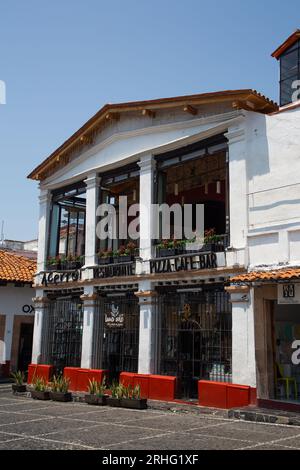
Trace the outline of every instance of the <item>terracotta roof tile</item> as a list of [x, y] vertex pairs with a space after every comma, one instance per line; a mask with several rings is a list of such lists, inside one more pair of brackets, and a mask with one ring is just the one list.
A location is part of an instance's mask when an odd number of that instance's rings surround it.
[[36, 271], [37, 266], [35, 261], [19, 255], [13, 254], [15, 253], [0, 250], [0, 281], [9, 281], [16, 282], [33, 283], [33, 277]]
[[255, 271], [244, 274], [239, 275], [231, 278], [231, 282], [236, 283], [250, 282], [261, 281], [272, 281], [281, 280], [300, 279], [300, 268], [286, 268], [282, 269], [267, 271]]

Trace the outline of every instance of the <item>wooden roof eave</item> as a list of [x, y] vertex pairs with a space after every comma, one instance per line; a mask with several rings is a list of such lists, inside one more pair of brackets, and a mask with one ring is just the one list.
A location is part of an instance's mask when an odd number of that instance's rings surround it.
[[[28, 179], [43, 180], [50, 175], [44, 173], [49, 169], [55, 170], [68, 163], [67, 151], [74, 151], [87, 143], [92, 144], [92, 141], [89, 135], [100, 127], [107, 118], [108, 113], [111, 117], [115, 114], [118, 118], [120, 113], [141, 111], [148, 109], [154, 112], [159, 109], [163, 109], [183, 107], [190, 107], [200, 105], [213, 104], [220, 102], [238, 102], [240, 107], [244, 109], [260, 112], [271, 112], [279, 108], [277, 104], [261, 95], [254, 90], [241, 90], [211, 93], [171, 98], [165, 98], [158, 100], [150, 100], [138, 102], [115, 104], [107, 104], [102, 108], [88, 121], [47, 158], [28, 175]], [[246, 101], [253, 103], [253, 108], [247, 106]]]

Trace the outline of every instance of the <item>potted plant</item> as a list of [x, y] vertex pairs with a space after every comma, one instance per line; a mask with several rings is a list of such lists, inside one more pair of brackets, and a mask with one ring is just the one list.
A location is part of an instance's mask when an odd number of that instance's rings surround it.
[[123, 394], [121, 400], [121, 406], [126, 408], [137, 409], [147, 409], [147, 399], [142, 399], [140, 396], [140, 385], [136, 385], [133, 389], [130, 384], [127, 388], [123, 384], [122, 389]]
[[11, 374], [13, 378], [15, 383], [13, 384], [12, 385], [12, 389], [13, 393], [19, 392], [17, 393], [22, 393], [26, 392], [26, 385], [24, 384], [25, 378], [25, 374], [21, 371], [19, 370]]
[[93, 378], [92, 380], [89, 380], [88, 391], [90, 393], [85, 395], [85, 402], [91, 405], [98, 405], [103, 406], [107, 404], [107, 400], [108, 396], [105, 392], [107, 388], [106, 387], [106, 380], [105, 375], [102, 381], [102, 383], [98, 382]]
[[107, 398], [107, 403], [109, 406], [116, 407], [120, 407], [121, 405], [122, 389], [120, 386], [117, 382], [113, 382], [111, 386], [111, 396]]
[[101, 250], [98, 254], [98, 261], [100, 265], [109, 264], [112, 262], [113, 252], [112, 248], [107, 250]]
[[49, 257], [47, 260], [47, 269], [50, 271], [55, 271], [59, 269], [60, 269], [59, 260], [59, 258], [57, 257]]
[[33, 385], [33, 389], [31, 393], [32, 398], [40, 400], [50, 400], [50, 394], [45, 379], [41, 377], [36, 377], [35, 381]]
[[50, 386], [51, 390], [50, 393], [50, 397], [52, 401], [67, 402], [72, 401], [72, 394], [68, 391], [69, 389], [69, 379], [62, 376], [56, 376], [54, 375]]
[[84, 255], [79, 255], [81, 256], [76, 256], [75, 259], [75, 269], [79, 269], [84, 265], [84, 261], [85, 259]]
[[166, 257], [175, 256], [176, 253], [174, 245], [174, 240], [168, 239], [164, 239], [157, 245], [159, 252], [159, 257]]
[[216, 251], [216, 246], [221, 239], [221, 236], [216, 234], [215, 228], [211, 228], [204, 231], [204, 244], [202, 250], [205, 251]]

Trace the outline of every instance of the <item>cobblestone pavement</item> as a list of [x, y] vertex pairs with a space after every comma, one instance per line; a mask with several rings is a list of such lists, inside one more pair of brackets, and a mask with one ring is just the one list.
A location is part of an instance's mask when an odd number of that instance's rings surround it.
[[143, 411], [130, 410], [107, 407], [96, 407], [77, 402], [67, 403], [41, 402], [30, 398], [13, 396], [8, 390], [0, 392], [0, 449], [16, 450], [21, 449], [64, 449], [139, 450], [167, 450], [186, 449], [191, 450], [214, 449], [252, 450], [267, 449], [291, 450], [300, 449], [300, 428], [292, 426], [253, 423], [227, 419], [217, 416], [165, 411], [150, 409]]

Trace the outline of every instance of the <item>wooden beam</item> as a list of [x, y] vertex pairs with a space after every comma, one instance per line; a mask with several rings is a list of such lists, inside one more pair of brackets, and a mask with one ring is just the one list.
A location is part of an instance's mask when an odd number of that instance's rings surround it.
[[119, 120], [120, 116], [120, 113], [116, 112], [108, 112], [105, 116], [106, 120], [112, 121], [115, 120]]
[[84, 144], [91, 144], [93, 141], [92, 137], [87, 135], [84, 135], [80, 137], [80, 141]]
[[156, 114], [153, 110], [147, 109], [143, 109], [142, 111], [142, 115], [145, 116], [147, 116], [151, 118], [155, 118]]
[[192, 115], [197, 115], [198, 112], [196, 108], [190, 105], [185, 105], [183, 108], [184, 112], [187, 112], [191, 114]]

